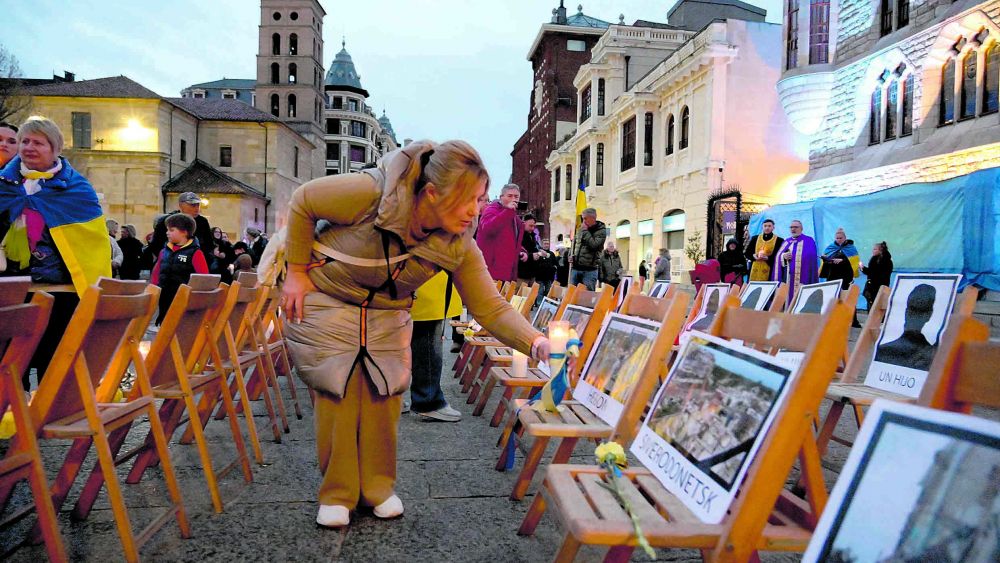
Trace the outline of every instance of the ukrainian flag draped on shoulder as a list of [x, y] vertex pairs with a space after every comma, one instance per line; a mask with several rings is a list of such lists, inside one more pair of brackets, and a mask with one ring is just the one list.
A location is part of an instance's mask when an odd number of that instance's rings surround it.
[[25, 208], [37, 211], [42, 217], [69, 273], [77, 293], [81, 294], [101, 276], [111, 277], [111, 250], [104, 214], [95, 191], [87, 179], [74, 170], [66, 159], [60, 157], [61, 167], [51, 178], [43, 174], [39, 175], [39, 191], [29, 196], [24, 187], [25, 177], [21, 174], [21, 157], [14, 157], [0, 172], [0, 214], [7, 212], [12, 223], [20, 217]]

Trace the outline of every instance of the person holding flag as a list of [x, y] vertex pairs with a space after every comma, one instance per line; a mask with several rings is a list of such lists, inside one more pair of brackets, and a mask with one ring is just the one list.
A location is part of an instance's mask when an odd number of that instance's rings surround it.
[[[838, 280], [842, 281], [841, 288], [842, 292], [848, 290], [853, 281], [860, 273], [860, 257], [853, 240], [848, 239], [843, 228], [838, 228], [835, 234], [834, 242], [827, 246], [820, 257], [822, 263], [819, 276], [829, 281]], [[852, 324], [856, 328], [860, 328], [856, 313]]]
[[575, 285], [582, 283], [591, 291], [595, 290], [598, 279], [598, 270], [601, 256], [607, 236], [607, 230], [605, 224], [597, 220], [597, 211], [593, 208], [587, 207], [587, 203], [585, 179], [581, 177], [578, 189], [576, 201], [577, 221], [571, 254], [569, 284]]

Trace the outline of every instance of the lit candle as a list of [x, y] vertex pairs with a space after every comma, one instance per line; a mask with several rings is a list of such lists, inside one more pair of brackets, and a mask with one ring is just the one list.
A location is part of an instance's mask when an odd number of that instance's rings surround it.
[[468, 311], [467, 309], [463, 307], [460, 317], [460, 322], [465, 323], [469, 322], [468, 321]]
[[548, 330], [548, 335], [550, 342], [550, 353], [565, 353], [567, 344], [569, 338], [570, 324], [568, 321], [554, 321], [549, 323]]
[[523, 378], [527, 377], [528, 359], [526, 355], [514, 349], [513, 354], [513, 360], [512, 364], [513, 368], [513, 372], [512, 376], [516, 378]]

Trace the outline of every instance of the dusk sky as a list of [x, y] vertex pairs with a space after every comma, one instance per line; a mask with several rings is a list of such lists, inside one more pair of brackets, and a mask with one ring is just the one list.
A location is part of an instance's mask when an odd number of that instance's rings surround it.
[[[364, 86], [370, 93], [369, 103], [379, 116], [385, 108], [399, 138], [445, 140], [456, 137], [469, 141], [482, 153], [493, 179], [493, 193], [511, 175], [510, 150], [525, 128], [532, 78], [527, 52], [541, 24], [548, 22], [558, 0], [508, 0], [501, 2], [442, 0], [422, 4], [406, 0], [378, 0], [354, 3], [320, 0], [327, 13], [324, 25], [324, 68], [329, 66], [344, 36]], [[6, 23], [2, 43], [17, 56], [25, 77], [49, 77], [64, 70], [75, 72], [79, 80], [123, 74], [164, 96], [178, 96], [187, 85], [223, 78], [254, 78], [260, 13], [258, 0], [176, 0], [169, 2], [111, 0], [97, 4], [64, 0], [36, 0], [9, 6], [4, 12]], [[583, 3], [585, 14], [615, 23], [622, 12], [627, 23], [640, 19], [664, 22], [673, 0], [595, 0]], [[752, 1], [768, 11], [768, 22], [781, 21], [781, 3], [777, 0]], [[576, 13], [578, 2], [567, 2], [568, 14]]]

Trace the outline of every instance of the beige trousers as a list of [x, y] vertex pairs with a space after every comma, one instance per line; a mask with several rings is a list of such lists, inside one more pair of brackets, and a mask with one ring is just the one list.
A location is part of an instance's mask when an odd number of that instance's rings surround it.
[[353, 369], [347, 385], [344, 398], [340, 399], [320, 391], [316, 391], [315, 418], [319, 466], [323, 476], [318, 496], [320, 504], [344, 506], [352, 510], [359, 506], [377, 506], [393, 495], [396, 476], [396, 455], [398, 422], [401, 414], [402, 395], [382, 396], [377, 394], [360, 365]]

